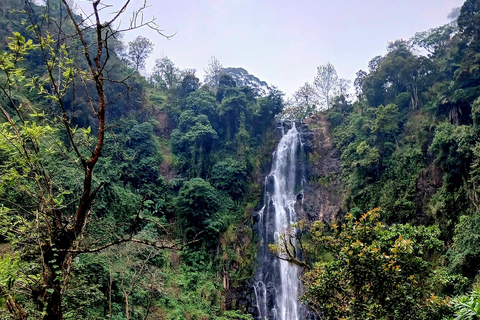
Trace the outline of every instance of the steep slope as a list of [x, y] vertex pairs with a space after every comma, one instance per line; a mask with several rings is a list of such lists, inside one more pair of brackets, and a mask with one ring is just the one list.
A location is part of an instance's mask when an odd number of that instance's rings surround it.
[[298, 212], [303, 213], [304, 217], [310, 220], [316, 220], [331, 221], [337, 218], [342, 212], [342, 207], [344, 199], [342, 192], [342, 184], [340, 180], [341, 168], [340, 154], [333, 144], [333, 140], [330, 123], [328, 117], [325, 113], [318, 113], [313, 116], [306, 119], [302, 129], [305, 150], [308, 155], [307, 182], [302, 201], [298, 201], [296, 205]]

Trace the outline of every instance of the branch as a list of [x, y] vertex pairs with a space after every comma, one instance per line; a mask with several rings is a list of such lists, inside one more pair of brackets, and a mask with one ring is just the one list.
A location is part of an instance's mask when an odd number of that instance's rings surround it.
[[16, 320], [27, 320], [27, 316], [23, 310], [24, 309], [20, 306], [12, 295], [8, 294], [7, 297], [8, 297], [6, 302], [7, 308], [8, 311], [13, 315]]
[[[50, 82], [53, 87], [55, 95], [57, 99], [58, 104], [62, 111], [62, 122], [66, 128], [67, 134], [71, 144], [80, 160], [85, 167], [86, 165], [85, 160], [78, 149], [74, 140], [67, 114], [65, 107], [63, 103], [61, 95], [60, 90], [54, 78], [52, 68], [48, 62], [49, 60], [45, 52], [45, 47], [42, 40], [43, 38], [38, 28], [38, 27], [34, 27], [34, 31], [37, 40], [40, 45], [41, 53], [42, 53]], [[32, 12], [29, 16], [30, 22], [35, 26], [36, 18]], [[70, 17], [71, 12], [69, 6], [65, 4]], [[30, 6], [30, 1], [24, 0], [29, 6]], [[65, 3], [66, 0], [61, 0]], [[33, 9], [30, 7], [30, 8], [33, 13]]]
[[281, 260], [289, 262], [297, 265], [307, 270], [311, 270], [311, 266], [304, 261], [299, 260], [296, 258], [290, 256], [284, 257], [280, 255], [275, 252], [271, 251], [274, 256]]
[[82, 74], [80, 72], [80, 78], [85, 89], [85, 93], [86, 93], [89, 103], [90, 106], [93, 113], [93, 114], [98, 115], [95, 109], [94, 105], [93, 100], [89, 92], [87, 84]]
[[[107, 22], [105, 26], [109, 26], [117, 20], [122, 13], [124, 13], [130, 2], [130, 0], [127, 0], [123, 6], [109, 22]], [[144, 2], [144, 7], [146, 3], [147, 2]]]
[[73, 249], [58, 250], [61, 251], [78, 254], [83, 253], [93, 253], [102, 251], [110, 247], [118, 245], [123, 243], [132, 242], [142, 244], [159, 249], [181, 250], [184, 246], [180, 246], [179, 247], [180, 243], [168, 244], [161, 244], [161, 241], [150, 242], [146, 240], [130, 238], [131, 237], [122, 239], [106, 244], [102, 246], [91, 249], [83, 249], [71, 250]]
[[85, 40], [83, 35], [83, 31], [81, 30], [79, 25], [76, 21], [71, 10], [71, 9], [67, 3], [67, 0], [62, 0], [62, 1], [65, 6], [67, 10], [67, 13], [75, 27], [77, 36], [78, 36], [83, 46], [85, 56], [89, 67], [92, 74], [95, 75], [95, 71], [90, 55], [88, 46]]
[[[15, 112], [23, 124], [25, 124], [25, 122], [21, 113], [19, 109], [18, 109], [11, 96], [3, 86], [0, 86], [0, 88], [9, 101], [12, 107], [15, 111]], [[11, 76], [10, 75], [5, 69], [6, 74], [7, 72], [7, 77]], [[6, 113], [3, 109], [2, 111], [5, 113]]]
[[[286, 230], [284, 234], [279, 240], [277, 240], [282, 242], [280, 243], [277, 242], [276, 251], [270, 244], [270, 252], [276, 257], [280, 259], [297, 265], [307, 270], [311, 270], [311, 266], [307, 262], [299, 260], [296, 256], [296, 248], [292, 240], [292, 237]], [[284, 251], [279, 247], [284, 246]], [[293, 252], [290, 251], [290, 248], [292, 248]], [[284, 237], [288, 236], [288, 240]]]

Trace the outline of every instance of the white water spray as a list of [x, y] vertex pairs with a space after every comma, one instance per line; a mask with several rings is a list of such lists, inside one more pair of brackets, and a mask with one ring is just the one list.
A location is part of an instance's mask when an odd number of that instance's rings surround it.
[[265, 182], [266, 188], [263, 208], [259, 211], [259, 235], [261, 242], [258, 255], [259, 269], [256, 277], [255, 294], [259, 317], [256, 319], [281, 320], [298, 320], [305, 319], [304, 309], [299, 300], [301, 284], [298, 278], [300, 270], [298, 266], [276, 258], [268, 251], [268, 244], [272, 244], [287, 229], [297, 221], [294, 206], [297, 199], [297, 194], [302, 192], [305, 179], [299, 172], [299, 155], [301, 151], [300, 134], [292, 122], [292, 127], [285, 135], [282, 128], [282, 137], [273, 156], [272, 169]]

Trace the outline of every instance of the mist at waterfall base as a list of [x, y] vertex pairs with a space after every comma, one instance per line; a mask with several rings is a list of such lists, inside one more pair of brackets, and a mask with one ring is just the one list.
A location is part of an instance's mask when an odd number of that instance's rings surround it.
[[[257, 257], [258, 269], [253, 282], [253, 287], [257, 311], [256, 320], [306, 320], [306, 308], [300, 303], [301, 289], [301, 283], [299, 279], [300, 271], [298, 266], [275, 257], [269, 250], [268, 244], [273, 244], [284, 231], [297, 221], [297, 217], [294, 207], [297, 200], [303, 198], [303, 191], [305, 183], [305, 168], [301, 135], [294, 123], [281, 123], [279, 128], [282, 135], [276, 150], [273, 154], [271, 173], [265, 178], [263, 206], [258, 213], [258, 229], [259, 246]], [[288, 126], [291, 126], [285, 134]]]

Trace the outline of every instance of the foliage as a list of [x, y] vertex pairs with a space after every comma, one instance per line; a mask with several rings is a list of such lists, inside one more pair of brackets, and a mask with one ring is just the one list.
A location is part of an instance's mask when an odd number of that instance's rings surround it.
[[412, 39], [413, 44], [428, 51], [431, 54], [438, 53], [446, 48], [448, 45], [452, 35], [456, 29], [451, 25], [447, 24], [442, 26], [430, 29], [426, 31], [418, 32], [415, 35]]
[[346, 223], [341, 226], [334, 224], [327, 227], [318, 222], [314, 222], [311, 232], [312, 242], [330, 255], [332, 259], [316, 262], [303, 278], [306, 288], [304, 299], [308, 305], [328, 319], [385, 319], [393, 317], [397, 319], [425, 319], [440, 318], [443, 313], [448, 311], [448, 300], [435, 296], [433, 289], [433, 267], [427, 258], [442, 247], [442, 242], [437, 239], [439, 231], [436, 227], [416, 227], [409, 225], [393, 225], [388, 227], [380, 221], [381, 209], [373, 209], [356, 220], [351, 214], [346, 217]]
[[166, 56], [155, 60], [155, 64], [151, 78], [152, 78], [153, 83], [163, 89], [171, 89], [178, 85], [179, 80], [180, 76], [180, 71], [170, 59]]
[[457, 19], [458, 26], [463, 36], [472, 41], [477, 42], [480, 40], [480, 31], [479, 27], [480, 19], [480, 5], [478, 1], [474, 0], [466, 0], [462, 7], [461, 6], [460, 14]]
[[[49, 0], [43, 5], [7, 0], [0, 3], [0, 42], [5, 51], [0, 55], [0, 105], [3, 117], [0, 123], [0, 245], [10, 248], [0, 259], [0, 317], [6, 318], [8, 305], [14, 318], [48, 318], [55, 307], [71, 319], [250, 319], [243, 312], [241, 304], [225, 306], [225, 295], [252, 275], [255, 263], [254, 228], [249, 214], [261, 197], [261, 188], [255, 183], [267, 166], [276, 143], [274, 119], [301, 121], [323, 108], [328, 115], [334, 145], [342, 162], [343, 212], [351, 212], [343, 226], [326, 226], [316, 222], [308, 234], [298, 223], [305, 259], [303, 266], [311, 269], [304, 277], [308, 289], [304, 300], [329, 317], [436, 319], [450, 312], [442, 294], [464, 294], [454, 300], [457, 319], [477, 318], [478, 292], [468, 293], [478, 280], [479, 242], [480, 145], [478, 141], [480, 78], [479, 1], [466, 0], [456, 22], [418, 33], [408, 41], [399, 40], [389, 43], [385, 54], [376, 56], [368, 63], [369, 71], [359, 71], [354, 84], [357, 101], [350, 101], [347, 82], [339, 78], [332, 64], [319, 66], [313, 84], [305, 83], [286, 104], [282, 92], [274, 88], [261, 97], [254, 88], [238, 84], [215, 57], [210, 60], [203, 85], [192, 69], [180, 70], [169, 57], [158, 58], [149, 81], [139, 74], [153, 48], [153, 42], [141, 35], [125, 46], [109, 24], [79, 25], [84, 44], [74, 25], [83, 19], [64, 10], [69, 1]], [[92, 255], [82, 252], [131, 239], [168, 246], [193, 239], [183, 252], [151, 251], [137, 242], [111, 247]], [[102, 127], [98, 110], [91, 111], [104, 97], [106, 125]], [[107, 42], [100, 46], [102, 53], [95, 61], [98, 26]], [[381, 225], [377, 211], [361, 214], [378, 205], [385, 209]], [[438, 253], [441, 238], [448, 248]], [[428, 56], [418, 54], [415, 48], [428, 50]], [[86, 171], [85, 162], [96, 161]], [[101, 136], [101, 150], [95, 148]], [[76, 219], [80, 205], [82, 219]]]
[[225, 161], [221, 161], [215, 164], [212, 169], [212, 175], [211, 180], [214, 186], [218, 189], [226, 192], [235, 200], [240, 198], [246, 189], [246, 168], [245, 164], [233, 159], [226, 159]]
[[224, 316], [214, 317], [214, 320], [249, 320], [253, 319], [253, 316], [249, 314], [243, 314], [237, 311], [225, 311], [223, 315]]
[[205, 176], [205, 171], [209, 164], [207, 156], [212, 148], [214, 141], [218, 139], [217, 133], [211, 125], [207, 117], [203, 114], [196, 116], [193, 110], [189, 110], [183, 112], [180, 116], [179, 127], [172, 132], [171, 141], [173, 151], [180, 156], [180, 162], [182, 167], [188, 171], [190, 176]]
[[186, 181], [180, 190], [179, 195], [176, 200], [178, 210], [181, 218], [185, 219], [187, 226], [193, 226], [197, 232], [205, 228], [209, 220], [209, 217], [216, 213], [220, 207], [220, 203], [215, 189], [206, 181], [200, 178], [193, 178], [188, 181]]
[[293, 100], [289, 102], [288, 107], [284, 110], [282, 114], [282, 118], [293, 121], [300, 121], [310, 116], [318, 109], [319, 105], [318, 97], [313, 86], [308, 83], [306, 83], [296, 91], [293, 96]]
[[478, 289], [471, 292], [470, 295], [466, 295], [458, 297], [452, 300], [453, 305], [454, 303], [455, 315], [454, 320], [465, 320], [478, 319], [480, 316], [480, 293]]
[[480, 219], [476, 213], [468, 216], [465, 215], [460, 217], [455, 229], [452, 246], [449, 251], [447, 256], [449, 257], [451, 270], [455, 273], [462, 275], [468, 278], [472, 279], [479, 273], [479, 265], [480, 255], [479, 246], [480, 240], [478, 230], [480, 227]]
[[[67, 2], [47, 2], [45, 8], [26, 1], [26, 17], [32, 24], [27, 26], [26, 33], [34, 39], [29, 41], [21, 34], [16, 32], [1, 60], [1, 91], [0, 156], [3, 160], [0, 171], [2, 210], [0, 225], [6, 232], [1, 241], [8, 241], [15, 251], [21, 281], [10, 281], [6, 287], [2, 287], [1, 296], [6, 299], [7, 308], [15, 319], [26, 319], [27, 314], [44, 319], [62, 319], [80, 304], [81, 299], [88, 298], [92, 304], [98, 303], [101, 293], [94, 285], [83, 296], [73, 294], [69, 279], [76, 278], [81, 283], [87, 280], [80, 274], [72, 275], [76, 257], [82, 252], [95, 252], [119, 243], [134, 241], [160, 247], [171, 247], [176, 242], [158, 241], [160, 234], [167, 236], [166, 227], [157, 222], [155, 236], [149, 239], [143, 238], [142, 227], [147, 226], [144, 208], [152, 204], [151, 200], [138, 201], [141, 186], [137, 182], [137, 177], [124, 177], [122, 182], [108, 176], [116, 171], [101, 172], [101, 166], [111, 164], [105, 147], [107, 110], [111, 104], [106, 98], [112, 88], [104, 85], [106, 69], [120, 60], [110, 43], [115, 47], [114, 37], [117, 32], [108, 28], [119, 16], [104, 24], [96, 14], [96, 23], [90, 27], [76, 17]], [[155, 146], [151, 123], [134, 124], [127, 136], [138, 147], [141, 158], [137, 163], [148, 177], [139, 177], [138, 181], [157, 186], [158, 172], [148, 172], [148, 166], [156, 167], [160, 158]], [[53, 9], [56, 4], [65, 10], [66, 18], [52, 28], [58, 28], [65, 23], [64, 29], [57, 33], [50, 29], [49, 16], [41, 13]], [[30, 52], [43, 58], [42, 73], [38, 75], [25, 73], [25, 67], [37, 61], [29, 59]], [[115, 199], [129, 204], [116, 221], [110, 203]], [[78, 127], [76, 113], [79, 109], [85, 114], [91, 114], [92, 126]], [[100, 199], [97, 195], [107, 181], [113, 183], [107, 187], [116, 196]], [[75, 95], [81, 92], [88, 98], [88, 103], [75, 105]], [[76, 80], [84, 85], [77, 91], [73, 85]], [[74, 43], [83, 49], [76, 51], [71, 47]], [[89, 45], [93, 43], [97, 46], [91, 54]], [[101, 312], [90, 316], [101, 318]], [[113, 72], [109, 75], [114, 77], [120, 73]], [[96, 12], [99, 2], [92, 8]], [[64, 32], [70, 34], [63, 39]]]
[[145, 67], [146, 60], [153, 51], [153, 43], [147, 38], [142, 36], [138, 36], [133, 40], [128, 43], [128, 59], [137, 71], [144, 69]]

